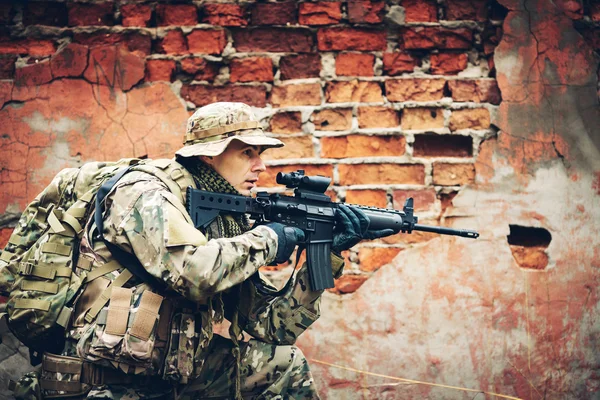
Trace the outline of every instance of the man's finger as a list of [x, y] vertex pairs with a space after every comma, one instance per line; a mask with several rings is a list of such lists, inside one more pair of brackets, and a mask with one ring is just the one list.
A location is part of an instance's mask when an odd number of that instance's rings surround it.
[[359, 221], [360, 233], [363, 234], [367, 232], [370, 224], [370, 220], [367, 216], [360, 208], [352, 206], [348, 206], [348, 207], [355, 215]]
[[342, 213], [344, 220], [344, 227], [346, 231], [351, 230], [355, 232], [360, 232], [360, 222], [355, 214], [350, 210], [348, 206], [344, 205], [339, 205], [338, 211]]

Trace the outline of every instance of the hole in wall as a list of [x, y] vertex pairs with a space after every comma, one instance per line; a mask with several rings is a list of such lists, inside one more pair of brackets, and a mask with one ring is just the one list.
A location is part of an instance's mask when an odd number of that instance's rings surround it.
[[545, 269], [548, 264], [548, 257], [546, 250], [552, 239], [550, 232], [544, 228], [520, 226], [521, 225], [509, 225], [510, 233], [507, 238], [512, 254], [519, 267], [526, 269], [541, 270]]

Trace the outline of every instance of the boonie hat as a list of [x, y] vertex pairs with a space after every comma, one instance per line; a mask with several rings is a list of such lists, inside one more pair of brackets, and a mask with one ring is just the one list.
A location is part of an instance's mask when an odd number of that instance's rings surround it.
[[250, 145], [269, 148], [274, 147], [281, 147], [285, 144], [277, 139], [265, 135], [250, 106], [237, 102], [216, 102], [200, 108], [188, 119], [186, 132], [184, 140], [184, 147], [177, 151], [176, 155], [183, 157], [204, 156], [216, 156], [222, 153], [233, 140], [238, 140]]

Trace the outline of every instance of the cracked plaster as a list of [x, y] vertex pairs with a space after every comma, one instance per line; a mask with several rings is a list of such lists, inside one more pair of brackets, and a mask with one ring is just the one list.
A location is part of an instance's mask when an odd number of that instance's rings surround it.
[[[373, 373], [498, 393], [525, 399], [594, 399], [600, 392], [599, 362], [597, 356], [600, 308], [600, 242], [597, 233], [600, 229], [600, 152], [597, 82], [598, 58], [574, 28], [572, 20], [549, 0], [499, 1], [510, 10], [504, 22], [504, 34], [494, 56], [502, 99], [495, 122], [499, 132], [482, 140], [476, 162], [476, 182], [460, 191], [446, 210], [441, 222], [455, 228], [477, 228], [482, 236], [475, 242], [449, 237], [439, 237], [401, 252], [391, 264], [375, 272], [355, 293], [344, 296], [327, 295], [321, 318], [298, 343], [308, 357]], [[475, 394], [454, 389], [404, 383], [318, 364], [313, 359], [313, 371], [325, 399], [389, 398], [472, 399]], [[549, 265], [542, 271], [519, 269], [507, 242], [510, 224], [546, 228], [553, 236], [547, 250]]]

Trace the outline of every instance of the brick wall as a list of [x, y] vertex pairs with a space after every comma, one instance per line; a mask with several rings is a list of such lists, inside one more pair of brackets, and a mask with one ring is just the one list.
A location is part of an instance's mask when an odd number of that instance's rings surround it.
[[[123, 157], [169, 157], [180, 147], [186, 117], [198, 106], [214, 100], [244, 100], [256, 106], [265, 130], [291, 144], [280, 152], [268, 153], [272, 183], [275, 171], [299, 168], [332, 176], [336, 183], [328, 193], [341, 201], [400, 208], [408, 195], [414, 197], [421, 222], [477, 229], [482, 235], [477, 241], [419, 233], [360, 244], [346, 254], [349, 266], [334, 292], [323, 295], [322, 316], [297, 342], [309, 359], [323, 399], [396, 398], [464, 398], [464, 391], [424, 385], [399, 385], [385, 375], [497, 393], [529, 400], [541, 392], [551, 398], [598, 398], [597, 352], [600, 300], [599, 282], [600, 161], [598, 63], [600, 7], [590, 0], [497, 0], [501, 3], [459, 0], [392, 0], [385, 2], [245, 2], [241, 3], [124, 1], [15, 1], [0, 2], [0, 247], [5, 243], [19, 213], [61, 168], [95, 160], [113, 160]], [[315, 359], [381, 374], [378, 378], [319, 364]], [[8, 367], [2, 362], [0, 381]]]
[[[4, 25], [0, 43], [0, 77], [5, 87], [39, 87], [57, 80], [79, 78], [98, 85], [108, 84], [98, 77], [99, 67], [107, 75], [106, 82], [124, 91], [162, 82], [172, 83], [188, 111], [215, 101], [242, 101], [261, 109], [264, 127], [288, 145], [283, 149], [265, 153], [270, 169], [265, 185], [273, 185], [276, 172], [302, 168], [312, 174], [325, 174], [335, 179], [331, 193], [340, 201], [401, 209], [405, 198], [413, 196], [422, 222], [438, 225], [444, 209], [457, 191], [475, 180], [475, 165], [481, 141], [496, 134], [491, 122], [501, 98], [494, 76], [493, 51], [500, 38], [505, 9], [492, 1], [435, 0], [360, 1], [208, 3], [39, 1], [4, 3], [0, 7], [0, 20]], [[345, 255], [349, 264], [345, 276], [337, 282], [336, 292], [353, 292], [371, 274], [405, 248], [434, 236], [420, 233], [361, 244]], [[138, 153], [129, 155], [154, 157], [158, 155]]]

